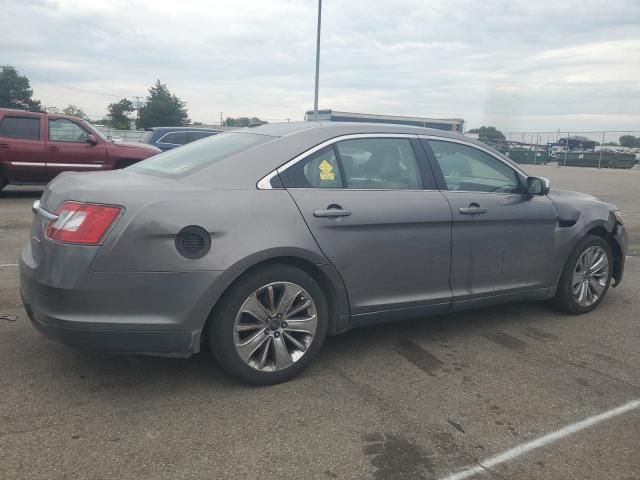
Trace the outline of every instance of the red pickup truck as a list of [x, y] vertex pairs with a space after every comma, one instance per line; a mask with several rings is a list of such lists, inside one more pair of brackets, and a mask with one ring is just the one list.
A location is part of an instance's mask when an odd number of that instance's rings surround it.
[[46, 184], [62, 171], [95, 171], [122, 168], [161, 152], [158, 148], [142, 143], [114, 143], [87, 122], [79, 118], [65, 115], [41, 113], [7, 109], [0, 109], [0, 190], [7, 184]]

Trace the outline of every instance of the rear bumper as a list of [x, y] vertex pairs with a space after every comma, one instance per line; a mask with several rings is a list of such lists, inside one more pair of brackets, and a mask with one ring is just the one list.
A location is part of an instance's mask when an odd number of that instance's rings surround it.
[[198, 352], [200, 348], [200, 334], [213, 305], [222, 272], [213, 271], [199, 272], [179, 272], [109, 273], [93, 272], [90, 267], [96, 250], [92, 247], [69, 248], [66, 252], [60, 246], [53, 255], [48, 255], [36, 262], [31, 253], [31, 247], [28, 242], [22, 252], [20, 263], [20, 293], [27, 313], [36, 329], [47, 336], [77, 349], [119, 353], [144, 354], [185, 357]]
[[41, 333], [70, 347], [82, 350], [117, 353], [142, 354], [163, 356], [186, 357], [199, 351], [200, 339], [200, 331], [161, 331], [117, 330], [95, 330], [93, 324], [87, 322], [79, 324], [74, 328], [60, 327], [59, 320], [34, 311], [28, 302], [23, 299], [26, 311], [34, 327]]

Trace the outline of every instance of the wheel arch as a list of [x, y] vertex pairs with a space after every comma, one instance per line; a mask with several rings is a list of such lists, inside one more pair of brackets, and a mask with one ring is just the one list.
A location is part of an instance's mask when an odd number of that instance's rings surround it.
[[216, 308], [228, 293], [240, 282], [246, 277], [256, 271], [274, 265], [286, 265], [293, 266], [305, 272], [317, 281], [326, 297], [329, 315], [328, 335], [334, 335], [349, 328], [349, 305], [347, 293], [342, 279], [334, 266], [323, 259], [323, 263], [317, 263], [311, 260], [307, 254], [303, 256], [295, 253], [281, 253], [271, 255], [255, 254], [250, 260], [246, 259], [241, 262], [242, 268], [235, 268], [227, 271], [224, 287], [218, 291], [210, 303], [207, 317], [203, 324], [203, 335], [207, 330], [207, 325], [215, 316]]
[[592, 228], [585, 233], [585, 235], [595, 235], [605, 240], [609, 245], [611, 249], [613, 257], [613, 270], [612, 275], [615, 281], [613, 287], [617, 286], [622, 276], [624, 261], [624, 254], [620, 245], [615, 239], [612, 231], [607, 230], [604, 225], [599, 225]]

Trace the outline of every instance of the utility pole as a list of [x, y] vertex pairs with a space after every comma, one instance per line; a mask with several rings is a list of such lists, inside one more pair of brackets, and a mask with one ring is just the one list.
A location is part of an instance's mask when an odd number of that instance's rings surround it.
[[220, 126], [222, 126], [224, 124], [223, 119], [223, 112], [220, 112]]
[[317, 31], [316, 54], [315, 77], [315, 84], [314, 107], [314, 121], [318, 121], [318, 103], [319, 81], [319, 71], [320, 49], [321, 22], [322, 0], [318, 0], [318, 8]]
[[139, 122], [139, 118], [140, 102], [141, 96], [135, 96], [132, 98], [135, 98], [136, 102], [136, 130], [138, 127]]

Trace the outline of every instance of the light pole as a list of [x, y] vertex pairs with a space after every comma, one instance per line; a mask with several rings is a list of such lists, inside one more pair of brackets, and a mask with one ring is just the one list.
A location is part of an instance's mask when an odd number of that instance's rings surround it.
[[320, 48], [321, 21], [322, 0], [318, 0], [318, 12], [317, 31], [316, 54], [315, 77], [315, 84], [314, 107], [314, 121], [318, 121], [318, 103], [319, 81], [319, 70]]

